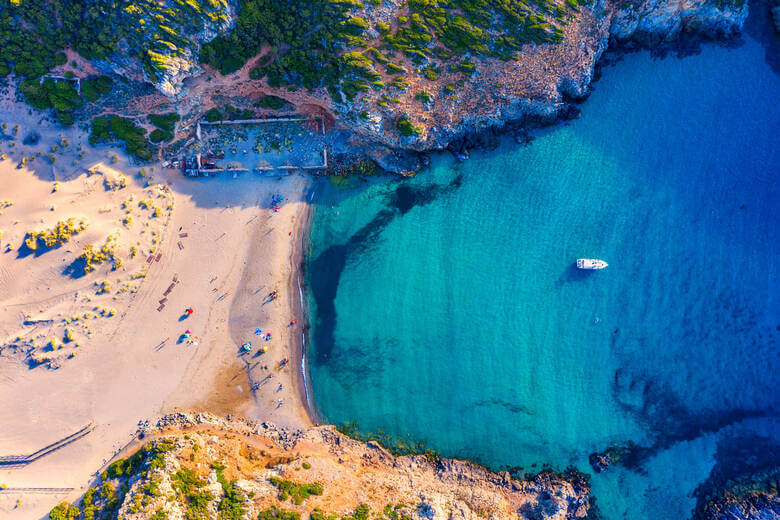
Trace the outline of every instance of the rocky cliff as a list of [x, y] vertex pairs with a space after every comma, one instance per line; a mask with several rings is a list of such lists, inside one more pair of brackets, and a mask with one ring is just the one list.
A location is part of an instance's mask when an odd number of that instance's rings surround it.
[[79, 505], [59, 505], [59, 511], [71, 511], [75, 518], [105, 514], [131, 520], [166, 518], [284, 519], [343, 520], [418, 520], [438, 518], [463, 519], [491, 518], [495, 520], [525, 518], [556, 520], [585, 518], [589, 510], [589, 486], [584, 478], [574, 473], [564, 476], [546, 472], [527, 480], [515, 480], [507, 474], [496, 474], [469, 462], [428, 455], [394, 457], [378, 444], [357, 442], [338, 433], [333, 427], [322, 426], [295, 432], [281, 431], [272, 425], [223, 420], [206, 414], [165, 416], [156, 427], [145, 431], [146, 445], [127, 458], [114, 461], [103, 473], [98, 487], [88, 491]]
[[[377, 107], [372, 95], [365, 101], [336, 109], [343, 124], [368, 139], [393, 147], [421, 151], [444, 148], [453, 141], [492, 128], [500, 128], [510, 121], [551, 122], [569, 113], [569, 100], [582, 98], [587, 95], [596, 63], [611, 42], [633, 42], [648, 46], [675, 40], [683, 32], [694, 33], [709, 37], [725, 37], [738, 33], [748, 14], [748, 3], [723, 3], [701, 0], [649, 0], [641, 2], [598, 2], [591, 7], [582, 9], [563, 29], [564, 39], [559, 44], [525, 45], [515, 60], [477, 59], [475, 74], [457, 87], [457, 97], [437, 96], [431, 101], [422, 105], [413, 98], [401, 96], [400, 102], [388, 108]], [[406, 137], [400, 136], [393, 123], [403, 115], [418, 125], [419, 134]], [[445, 75], [437, 82], [443, 85], [456, 80]], [[419, 81], [419, 89], [428, 86], [427, 82]], [[369, 117], [360, 115], [368, 110]]]

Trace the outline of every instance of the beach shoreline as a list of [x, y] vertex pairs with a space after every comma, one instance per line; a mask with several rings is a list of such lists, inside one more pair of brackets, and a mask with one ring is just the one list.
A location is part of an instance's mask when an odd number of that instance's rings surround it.
[[[0, 515], [4, 518], [43, 517], [57, 501], [77, 499], [91, 482], [97, 468], [106, 468], [146, 424], [154, 423], [163, 414], [190, 410], [245, 417], [260, 423], [271, 422], [291, 431], [308, 428], [316, 419], [306, 382], [303, 335], [306, 325], [303, 295], [303, 257], [311, 208], [307, 199], [315, 182], [310, 175], [241, 175], [230, 178], [194, 179], [156, 163], [138, 166], [119, 150], [88, 146], [86, 133], [77, 127], [63, 129], [31, 113], [8, 94], [0, 98], [6, 115], [3, 121], [18, 142], [13, 146], [2, 143], [0, 170], [3, 186], [0, 217], [0, 390], [8, 404], [0, 414], [0, 453], [31, 453], [94, 423], [88, 435], [30, 465], [5, 473], [0, 483], [8, 488], [61, 487], [59, 495], [24, 496], [21, 507], [10, 490], [0, 495]], [[48, 230], [70, 217], [86, 226], [60, 246], [30, 253], [23, 248], [28, 233]], [[68, 274], [86, 245], [100, 247], [115, 236], [114, 262], [107, 261], [82, 274]], [[273, 379], [253, 393], [246, 365], [262, 362]], [[253, 333], [258, 326], [274, 335], [267, 343]], [[249, 356], [238, 350], [246, 340], [255, 343]], [[285, 198], [277, 209], [270, 205], [279, 194]], [[278, 295], [263, 304], [270, 292]], [[37, 141], [25, 142], [35, 132]], [[288, 356], [286, 368], [278, 363]]]
[[298, 369], [293, 371], [295, 384], [303, 407], [312, 425], [318, 425], [323, 423], [314, 403], [313, 394], [309, 374], [306, 337], [310, 329], [309, 317], [306, 304], [305, 263], [305, 256], [306, 246], [309, 241], [314, 212], [312, 200], [317, 188], [316, 184], [304, 192], [304, 207], [298, 218], [293, 232], [292, 251], [290, 260], [293, 276], [289, 278], [288, 288], [292, 313], [301, 328], [291, 339], [290, 348], [291, 361]]

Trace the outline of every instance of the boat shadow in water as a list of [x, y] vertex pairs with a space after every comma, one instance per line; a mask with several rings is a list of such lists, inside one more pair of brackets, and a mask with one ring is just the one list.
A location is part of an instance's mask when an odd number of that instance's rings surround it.
[[592, 270], [578, 269], [575, 261], [568, 265], [556, 282], [556, 286], [560, 287], [567, 283], [583, 281], [589, 278], [599, 272], [599, 270]]

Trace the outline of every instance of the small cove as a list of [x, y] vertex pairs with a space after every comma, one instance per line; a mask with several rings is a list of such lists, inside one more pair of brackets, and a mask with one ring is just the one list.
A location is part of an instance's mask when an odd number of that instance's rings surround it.
[[[432, 167], [411, 180], [392, 179], [349, 190], [325, 187], [318, 192], [306, 272], [312, 331], [308, 358], [314, 400], [325, 421], [357, 421], [362, 431], [380, 431], [421, 442], [445, 455], [472, 459], [492, 467], [535, 473], [547, 463], [559, 471], [571, 465], [589, 473], [588, 453], [631, 441], [643, 447], [629, 462], [592, 477], [593, 490], [604, 519], [686, 519], [696, 504], [694, 493], [734, 443], [765, 457], [768, 444], [776, 454], [778, 405], [776, 384], [779, 307], [776, 299], [780, 112], [776, 101], [780, 82], [755, 34], [747, 30], [739, 46], [706, 45], [688, 57], [653, 58], [647, 51], [624, 55], [614, 67], [607, 67], [578, 120], [541, 131], [527, 148], [505, 140], [497, 150], [477, 153], [461, 165], [444, 155], [434, 157]], [[584, 273], [573, 268], [575, 257], [605, 258], [611, 265], [604, 272]]]

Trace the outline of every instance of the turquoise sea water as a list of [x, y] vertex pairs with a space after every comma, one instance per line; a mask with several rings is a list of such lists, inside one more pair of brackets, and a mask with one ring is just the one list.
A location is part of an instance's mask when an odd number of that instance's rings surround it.
[[[638, 443], [629, 460], [591, 479], [603, 519], [686, 519], [696, 504], [694, 490], [716, 471], [727, 473], [734, 454], [776, 461], [779, 401], [777, 390], [779, 303], [777, 299], [780, 147], [780, 78], [765, 60], [768, 51], [748, 33], [738, 47], [703, 46], [697, 55], [659, 59], [646, 52], [630, 53], [605, 71], [577, 121], [542, 131], [529, 147], [506, 141], [495, 151], [477, 153], [460, 165], [445, 154], [434, 158], [432, 168], [410, 180], [388, 179], [348, 191], [324, 185], [318, 191], [307, 272], [311, 313], [310, 374], [317, 408], [328, 422], [358, 421], [361, 429], [420, 440], [446, 455], [470, 458], [494, 467], [535, 473], [546, 463], [559, 470], [572, 464], [589, 473], [588, 454], [615, 444]], [[576, 257], [600, 257], [611, 264], [605, 271], [587, 273], [572, 267]]]

